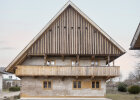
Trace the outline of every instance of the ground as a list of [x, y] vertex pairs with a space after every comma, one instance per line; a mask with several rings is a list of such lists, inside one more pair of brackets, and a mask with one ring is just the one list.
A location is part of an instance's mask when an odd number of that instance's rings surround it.
[[20, 92], [15, 92], [3, 91], [0, 95], [0, 100], [1, 100], [1, 98], [5, 97], [18, 96]]
[[140, 98], [138, 99], [136, 99], [134, 98], [140, 96], [140, 94], [134, 95], [135, 94], [122, 93], [118, 92], [120, 93], [114, 93], [116, 94], [112, 93], [114, 94], [108, 93], [106, 96], [106, 97], [111, 99], [114, 100], [140, 100]]
[[[135, 99], [135, 97], [140, 97], [140, 95], [140, 94], [135, 95], [133, 94], [125, 93], [119, 92], [115, 92], [117, 93], [107, 93], [106, 97], [111, 99], [114, 100], [140, 100], [140, 98], [139, 99]], [[6, 96], [9, 97], [13, 96], [17, 95], [15, 96], [19, 95], [20, 92], [13, 92], [5, 91], [1, 94], [0, 95], [0, 100], [3, 100], [1, 98]]]

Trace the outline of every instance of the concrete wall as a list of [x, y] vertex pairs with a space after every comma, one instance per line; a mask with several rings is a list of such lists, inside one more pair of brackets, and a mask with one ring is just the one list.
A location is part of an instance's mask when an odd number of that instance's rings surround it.
[[[71, 77], [65, 77], [63, 81], [61, 77], [51, 77], [47, 78], [43, 77], [22, 77], [22, 79], [21, 84], [22, 82], [21, 93], [23, 95], [29, 96], [33, 96], [37, 97], [38, 96], [40, 97], [55, 96], [53, 97], [58, 96], [96, 96], [94, 97], [99, 96], [104, 96], [106, 92], [106, 84], [105, 80], [100, 78], [99, 78], [95, 80], [100, 80], [101, 82], [101, 89], [84, 88], [77, 90], [73, 89], [73, 81], [76, 80], [73, 76], [73, 78]], [[52, 82], [52, 90], [47, 90], [43, 88], [43, 81], [46, 80], [51, 80]], [[78, 80], [85, 81], [91, 81], [91, 78], [80, 78], [80, 76]]]
[[[54, 61], [55, 61], [55, 65], [60, 66], [71, 66], [72, 65], [72, 61], [76, 59], [77, 58], [71, 57], [72, 58], [68, 57], [63, 60], [62, 61], [62, 57], [52, 57], [54, 58], [49, 58]], [[30, 57], [32, 58], [28, 58], [21, 64], [24, 65], [44, 65], [44, 58], [42, 57]], [[79, 65], [82, 66], [91, 66], [91, 58], [86, 58], [88, 59], [80, 59], [79, 61]], [[98, 60], [99, 66], [105, 66], [106, 65], [106, 61], [104, 60]]]

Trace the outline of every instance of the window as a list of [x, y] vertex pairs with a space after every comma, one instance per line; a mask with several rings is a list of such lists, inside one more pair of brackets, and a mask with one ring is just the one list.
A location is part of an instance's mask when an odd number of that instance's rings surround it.
[[73, 87], [74, 89], [78, 89], [81, 88], [81, 81], [73, 81]]
[[46, 89], [51, 89], [52, 86], [51, 81], [43, 81], [43, 88]]
[[100, 87], [100, 82], [98, 81], [92, 81], [92, 88], [94, 88], [99, 89]]
[[92, 82], [92, 88], [95, 88], [95, 82]]
[[12, 79], [12, 76], [9, 76], [9, 79]]
[[95, 61], [91, 61], [91, 66], [99, 66], [99, 61], [97, 60], [93, 60]]
[[54, 61], [47, 61], [47, 65], [49, 66], [53, 66], [55, 64]]
[[72, 61], [72, 66], [78, 66], [79, 64], [79, 62], [77, 61]]
[[91, 63], [91, 66], [94, 66], [95, 64], [93, 60]]
[[98, 61], [95, 61], [95, 66], [98, 66]]
[[75, 61], [72, 61], [72, 66], [75, 66], [76, 65]]

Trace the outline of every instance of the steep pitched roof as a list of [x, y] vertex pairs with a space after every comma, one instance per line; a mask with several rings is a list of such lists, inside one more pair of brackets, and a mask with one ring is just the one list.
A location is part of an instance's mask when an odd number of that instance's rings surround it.
[[120, 50], [121, 54], [120, 52], [121, 55], [126, 52], [120, 45], [116, 42], [105, 32], [94, 22], [87, 16], [78, 8], [70, 1], [68, 2], [67, 2], [59, 12], [55, 15], [43, 29], [38, 33], [26, 47], [22, 50], [14, 60], [10, 63], [6, 69], [6, 71], [9, 71], [10, 72], [9, 68], [10, 70], [10, 68], [15, 66], [17, 63], [21, 61], [26, 57], [27, 53], [27, 52], [30, 48], [37, 40], [50, 26], [64, 11], [66, 9], [70, 6], [74, 9], [83, 17], [92, 25], [104, 36], [111, 42], [112, 42], [112, 45], [113, 43], [115, 47], [119, 49], [117, 50]]
[[131, 46], [130, 49], [133, 50], [140, 50], [140, 22], [139, 24], [133, 38], [131, 43], [130, 46]]

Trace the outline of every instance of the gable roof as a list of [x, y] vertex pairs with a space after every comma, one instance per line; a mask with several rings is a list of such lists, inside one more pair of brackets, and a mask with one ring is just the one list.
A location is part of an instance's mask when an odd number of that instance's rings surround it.
[[0, 73], [4, 74], [8, 74], [8, 72], [5, 72], [4, 68], [5, 70], [5, 67], [0, 67]]
[[92, 25], [110, 41], [123, 53], [127, 52], [116, 42], [105, 32], [94, 22], [86, 15], [77, 7], [70, 1], [68, 1], [58, 13], [54, 16], [42, 30], [33, 38], [30, 42], [17, 56], [7, 67], [6, 70], [7, 71], [11, 72], [10, 71], [9, 69], [14, 66], [16, 65], [16, 63], [22, 60], [26, 57], [27, 53], [27, 51], [34, 43], [43, 33], [43, 31], [44, 33], [46, 29], [49, 28], [50, 25], [56, 20], [58, 16], [60, 16], [63, 11], [69, 6], [71, 6], [73, 8], [82, 16]]
[[140, 22], [139, 24], [133, 38], [131, 43], [130, 46], [130, 50], [140, 50]]

